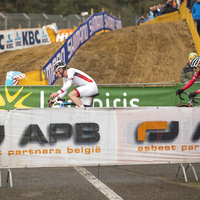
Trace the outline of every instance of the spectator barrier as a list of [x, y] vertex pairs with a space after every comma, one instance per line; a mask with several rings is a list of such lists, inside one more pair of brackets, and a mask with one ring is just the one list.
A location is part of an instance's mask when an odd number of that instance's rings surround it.
[[[107, 86], [99, 86], [100, 95], [94, 99], [94, 107], [104, 107], [108, 108], [117, 107], [133, 107], [156, 106], [175, 106], [180, 103], [185, 103], [188, 101], [188, 97], [183, 96], [186, 100], [181, 100], [175, 95], [178, 88], [182, 88], [184, 84], [180, 86], [177, 84], [173, 86], [151, 86], [137, 87], [133, 84], [132, 88], [130, 85], [125, 87], [121, 86], [105, 87]], [[47, 103], [50, 97], [50, 93], [58, 91], [60, 88], [60, 86], [0, 86], [0, 110], [12, 110], [18, 108], [37, 108], [41, 107], [41, 96], [44, 92], [44, 97], [42, 101], [43, 103], [42, 107], [48, 107]], [[196, 83], [186, 91], [190, 92], [195, 91], [200, 88], [200, 84]], [[73, 87], [69, 89], [69, 92], [75, 88]], [[67, 95], [66, 98], [66, 103], [68, 100]]]
[[158, 164], [181, 163], [196, 163], [200, 162], [199, 127], [200, 129], [199, 117], [200, 107], [192, 108], [164, 107], [142, 107], [138, 108], [68, 108], [67, 112], [63, 112], [64, 108], [22, 109], [18, 109], [10, 111], [0, 111], [0, 168], [24, 168], [47, 167], [89, 166], [96, 165]]
[[186, 15], [186, 20], [191, 32], [195, 46], [196, 50], [198, 54], [199, 56], [200, 54], [200, 38], [198, 34], [197, 29], [194, 23], [194, 21], [192, 15], [188, 9], [186, 11], [185, 9]]
[[154, 18], [146, 22], [140, 24], [140, 25], [151, 24], [158, 23], [169, 22], [178, 21], [182, 21], [182, 18], [179, 12], [178, 11], [174, 11], [176, 12], [173, 12], [165, 14], [162, 15]]

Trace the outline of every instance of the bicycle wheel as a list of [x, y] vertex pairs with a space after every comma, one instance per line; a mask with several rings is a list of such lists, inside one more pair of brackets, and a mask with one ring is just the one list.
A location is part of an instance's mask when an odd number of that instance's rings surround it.
[[185, 103], [181, 103], [181, 104], [176, 105], [176, 107], [189, 107], [189, 104]]

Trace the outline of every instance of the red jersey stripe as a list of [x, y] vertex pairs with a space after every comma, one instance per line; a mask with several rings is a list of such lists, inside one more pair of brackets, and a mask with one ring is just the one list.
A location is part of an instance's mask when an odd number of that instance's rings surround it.
[[60, 90], [63, 94], [64, 91], [61, 89]]
[[80, 94], [78, 90], [77, 89], [73, 89], [76, 91], [78, 97], [80, 97]]
[[92, 80], [88, 78], [83, 75], [76, 72], [74, 75], [75, 76], [76, 76], [88, 82], [94, 82]]

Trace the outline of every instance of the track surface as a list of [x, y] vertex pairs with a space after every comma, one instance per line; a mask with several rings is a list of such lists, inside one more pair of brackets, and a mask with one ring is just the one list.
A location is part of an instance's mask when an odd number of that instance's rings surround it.
[[[53, 168], [21, 169], [12, 169], [13, 184], [13, 188], [10, 188], [10, 184], [6, 182], [7, 169], [2, 170], [2, 186], [0, 189], [0, 199], [7, 200], [7, 199], [18, 200], [36, 199], [49, 200], [81, 200], [79, 199], [88, 200], [120, 199], [129, 200], [135, 199], [140, 200], [154, 199], [156, 200], [165, 199], [175, 199], [173, 200], [182, 199], [200, 199], [200, 182], [196, 181], [191, 167], [188, 168], [187, 174], [188, 182], [185, 182], [182, 170], [180, 170], [177, 177], [175, 175], [179, 165], [177, 164], [169, 164], [165, 165], [147, 165], [125, 166], [101, 166], [85, 167]], [[200, 164], [193, 164], [196, 170], [197, 176], [200, 176]]]

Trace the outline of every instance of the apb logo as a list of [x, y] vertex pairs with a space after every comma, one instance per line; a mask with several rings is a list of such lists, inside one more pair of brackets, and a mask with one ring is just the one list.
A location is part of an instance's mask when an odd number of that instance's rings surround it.
[[49, 134], [49, 142], [48, 140], [45, 136], [43, 132], [40, 128], [38, 124], [30, 124], [26, 131], [25, 132], [20, 142], [20, 145], [26, 145], [30, 142], [34, 142], [39, 143], [43, 145], [48, 143], [50, 144], [54, 144], [58, 142], [59, 140], [63, 141], [64, 140], [69, 140], [72, 136], [74, 133], [75, 137], [75, 142], [80, 143], [97, 142], [100, 140], [99, 125], [96, 123], [75, 123], [74, 127], [72, 127], [72, 124], [67, 123], [63, 123], [61, 124], [50, 124], [48, 128], [47, 127]]

